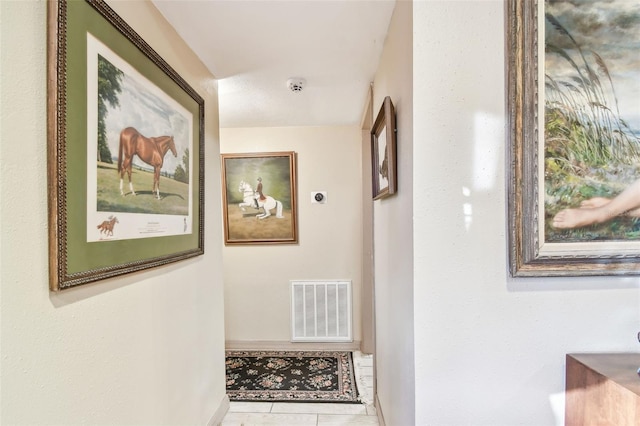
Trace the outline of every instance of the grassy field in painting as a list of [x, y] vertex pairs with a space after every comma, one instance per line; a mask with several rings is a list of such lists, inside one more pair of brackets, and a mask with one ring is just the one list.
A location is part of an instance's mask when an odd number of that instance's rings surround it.
[[160, 199], [156, 198], [152, 191], [153, 185], [153, 172], [134, 169], [132, 175], [133, 186], [136, 196], [130, 192], [127, 175], [125, 174], [123, 189], [126, 195], [120, 195], [120, 178], [116, 164], [98, 163], [97, 176], [97, 211], [155, 214], [188, 215], [189, 185], [166, 177], [160, 176]]
[[236, 203], [228, 206], [227, 222], [229, 239], [233, 241], [248, 241], [257, 240], [261, 241], [278, 240], [289, 240], [293, 238], [293, 227], [291, 209], [283, 209], [284, 218], [276, 218], [275, 213], [275, 209], [271, 211], [272, 215], [264, 219], [259, 219], [255, 216], [264, 211], [260, 210], [249, 208], [243, 213]]

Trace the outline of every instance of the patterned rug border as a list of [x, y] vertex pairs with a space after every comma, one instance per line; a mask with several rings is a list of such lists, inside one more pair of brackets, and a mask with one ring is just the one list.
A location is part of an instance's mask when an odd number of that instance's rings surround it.
[[331, 357], [338, 360], [338, 391], [320, 391], [298, 390], [226, 390], [228, 396], [231, 401], [242, 401], [247, 402], [254, 401], [283, 402], [316, 402], [321, 403], [325, 402], [338, 403], [360, 403], [355, 377], [353, 357], [351, 351], [319, 350], [259, 350], [225, 350], [225, 366], [228, 357], [267, 357], [300, 358]]

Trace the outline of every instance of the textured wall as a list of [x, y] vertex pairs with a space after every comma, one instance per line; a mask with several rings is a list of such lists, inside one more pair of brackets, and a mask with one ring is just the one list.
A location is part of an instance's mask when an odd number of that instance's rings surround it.
[[[354, 340], [360, 340], [360, 312], [359, 305], [361, 278], [361, 237], [362, 233], [360, 183], [360, 129], [356, 126], [332, 127], [248, 128], [221, 128], [221, 151], [227, 153], [283, 151], [295, 151], [297, 155], [297, 180], [299, 245], [228, 246], [224, 248], [226, 338], [230, 341], [265, 341], [288, 342], [290, 338], [289, 303], [289, 280], [345, 279], [353, 281], [354, 319]], [[327, 191], [327, 204], [311, 204], [311, 191]]]
[[[414, 139], [413, 132], [412, 59], [411, 55], [412, 31], [411, 2], [398, 2], [393, 14], [380, 63], [374, 80], [373, 97], [374, 118], [379, 113], [384, 97], [390, 96], [396, 110], [398, 187], [397, 194], [385, 199], [374, 201], [374, 264], [376, 343], [377, 391], [382, 411], [387, 425], [413, 425], [414, 400], [413, 325], [413, 241], [424, 239], [413, 235], [413, 151]], [[429, 190], [419, 183], [417, 187], [423, 192]]]
[[1, 175], [0, 207], [1, 265], [0, 275], [2, 392], [0, 424], [206, 424], [212, 417], [224, 399], [224, 340], [220, 213], [216, 85], [210, 82], [212, 77], [148, 2], [115, 2], [113, 7], [144, 38], [206, 99], [206, 168], [207, 174], [205, 255], [175, 264], [54, 294], [48, 292], [46, 141], [46, 2], [2, 2], [0, 7], [1, 49], [1, 138], [0, 153]]
[[571, 278], [509, 279], [505, 257], [507, 253], [505, 207], [504, 1], [431, 1], [414, 3], [414, 136], [415, 345], [416, 425], [543, 425], [562, 424], [565, 353], [585, 351], [639, 351], [636, 335], [640, 321], [638, 278]]

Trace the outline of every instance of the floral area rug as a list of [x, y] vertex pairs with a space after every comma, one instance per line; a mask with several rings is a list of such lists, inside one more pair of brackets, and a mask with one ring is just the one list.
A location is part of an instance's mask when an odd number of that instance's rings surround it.
[[358, 402], [358, 395], [355, 383], [351, 352], [325, 351], [226, 351], [226, 385], [227, 393], [231, 401], [285, 401], [308, 402]]

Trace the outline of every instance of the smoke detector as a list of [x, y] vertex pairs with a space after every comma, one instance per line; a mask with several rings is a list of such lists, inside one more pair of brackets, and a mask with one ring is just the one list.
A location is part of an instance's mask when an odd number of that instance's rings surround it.
[[305, 79], [301, 78], [291, 78], [287, 80], [287, 87], [293, 92], [301, 92], [303, 89], [306, 83]]

